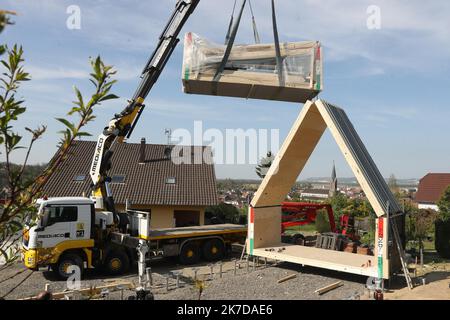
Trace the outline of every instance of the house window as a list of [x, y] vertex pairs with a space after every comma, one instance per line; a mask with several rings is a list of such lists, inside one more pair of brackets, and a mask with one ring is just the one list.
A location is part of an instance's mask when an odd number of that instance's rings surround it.
[[85, 180], [86, 176], [87, 175], [77, 175], [73, 177], [73, 181], [81, 182]]
[[166, 184], [176, 184], [176, 178], [174, 177], [170, 177], [166, 179]]
[[113, 175], [111, 178], [111, 183], [124, 183], [125, 181], [125, 175]]

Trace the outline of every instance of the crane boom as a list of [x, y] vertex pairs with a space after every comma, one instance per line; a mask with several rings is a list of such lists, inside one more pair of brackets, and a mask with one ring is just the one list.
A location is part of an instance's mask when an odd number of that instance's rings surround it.
[[116, 140], [121, 143], [131, 135], [145, 106], [144, 101], [159, 77], [179, 41], [178, 36], [185, 23], [201, 0], [179, 0], [176, 5], [175, 9], [167, 24], [159, 38], [159, 42], [143, 70], [141, 76], [141, 80], [137, 89], [127, 106], [120, 114], [116, 114], [98, 138], [90, 170], [90, 174], [93, 185], [92, 197], [96, 203], [96, 208], [103, 209], [116, 213], [113, 197], [110, 188], [109, 184], [111, 180], [107, 173], [111, 167], [111, 162], [112, 152], [111, 147]]

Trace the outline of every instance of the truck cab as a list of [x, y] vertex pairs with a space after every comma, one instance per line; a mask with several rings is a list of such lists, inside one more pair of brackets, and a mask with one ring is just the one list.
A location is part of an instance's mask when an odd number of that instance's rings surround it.
[[91, 199], [82, 197], [63, 197], [59, 198], [38, 199], [36, 203], [39, 216], [34, 224], [26, 226], [24, 232], [22, 250], [24, 263], [27, 268], [37, 270], [43, 266], [50, 266], [59, 278], [66, 278], [72, 273], [67, 271], [71, 265], [77, 265], [81, 270], [94, 267], [95, 262], [101, 254], [95, 247], [101, 247], [98, 242], [100, 232], [113, 224], [112, 212], [95, 212], [95, 203]]

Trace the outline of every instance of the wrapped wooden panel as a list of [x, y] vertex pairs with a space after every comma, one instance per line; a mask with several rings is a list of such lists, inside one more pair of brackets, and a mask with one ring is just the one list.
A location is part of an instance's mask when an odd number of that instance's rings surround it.
[[234, 45], [224, 71], [218, 82], [212, 81], [224, 56], [225, 46], [213, 44], [193, 33], [187, 33], [185, 37], [182, 79], [185, 93], [238, 97], [244, 98], [298, 102], [303, 103], [317, 96], [323, 88], [322, 65], [322, 55], [320, 43], [315, 41], [284, 43], [280, 44], [281, 53], [283, 62], [283, 82], [279, 79], [277, 70], [275, 48], [274, 44]]

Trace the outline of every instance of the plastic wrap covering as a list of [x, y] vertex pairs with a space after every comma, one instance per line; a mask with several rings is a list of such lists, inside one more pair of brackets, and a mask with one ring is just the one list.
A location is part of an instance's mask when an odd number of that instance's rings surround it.
[[283, 79], [279, 79], [274, 44], [234, 45], [224, 69], [218, 82], [212, 81], [223, 59], [226, 46], [214, 44], [193, 33], [187, 33], [185, 37], [183, 72], [183, 80], [184, 92], [189, 93], [239, 97], [248, 98], [297, 102], [303, 103], [315, 97], [323, 89], [322, 76], [322, 55], [320, 43], [314, 41], [302, 42], [280, 43], [281, 54], [283, 63]]

